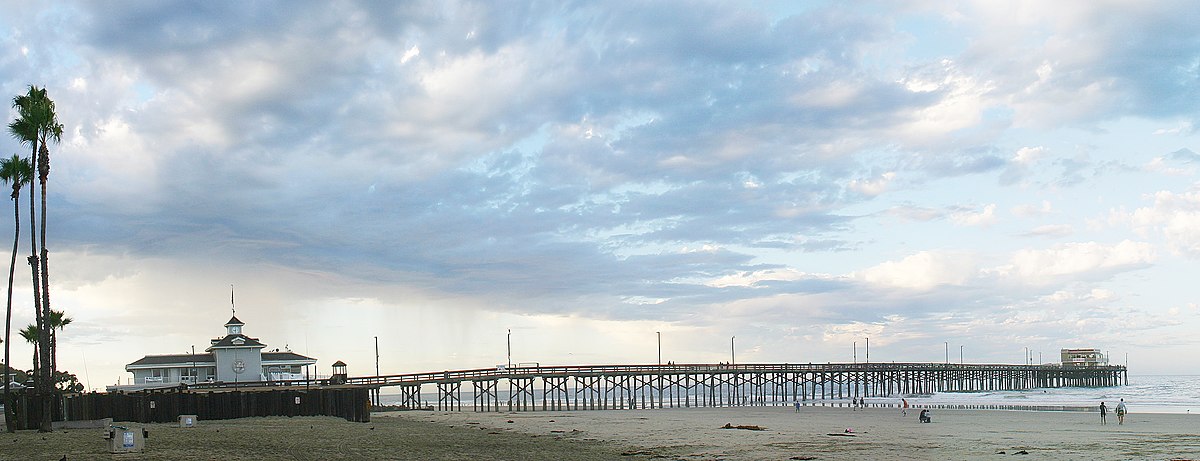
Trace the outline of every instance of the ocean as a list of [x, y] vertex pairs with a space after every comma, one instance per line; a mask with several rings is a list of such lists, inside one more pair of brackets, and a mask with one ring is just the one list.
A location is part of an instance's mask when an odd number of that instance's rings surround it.
[[[892, 406], [898, 405], [901, 398], [906, 398], [911, 406], [937, 408], [980, 408], [1045, 411], [1094, 411], [1102, 401], [1112, 410], [1120, 399], [1124, 399], [1130, 412], [1157, 413], [1200, 414], [1200, 375], [1130, 375], [1128, 386], [1094, 387], [1044, 388], [1016, 391], [950, 392], [921, 395], [899, 395], [883, 397], [870, 397], [865, 400], [873, 406], [887, 405]], [[804, 402], [808, 405], [824, 405], [837, 406], [849, 404], [849, 399], [827, 399]], [[385, 405], [399, 405], [402, 401], [401, 395], [383, 393], [380, 401]], [[427, 405], [436, 405], [438, 397], [436, 393], [422, 392], [421, 397]], [[464, 409], [470, 411], [472, 404], [472, 397], [469, 391], [464, 391], [461, 398]], [[501, 391], [499, 396], [502, 401], [507, 398], [507, 392]], [[781, 406], [791, 405], [791, 402], [775, 402]]]
[[[1164, 375], [1131, 375], [1127, 386], [1049, 388], [1018, 391], [955, 392], [943, 393], [908, 398], [910, 405], [935, 406], [976, 406], [1017, 409], [1072, 410], [1094, 410], [1102, 401], [1112, 411], [1120, 399], [1124, 399], [1130, 412], [1200, 414], [1200, 376]], [[867, 402], [888, 400], [867, 398]]]

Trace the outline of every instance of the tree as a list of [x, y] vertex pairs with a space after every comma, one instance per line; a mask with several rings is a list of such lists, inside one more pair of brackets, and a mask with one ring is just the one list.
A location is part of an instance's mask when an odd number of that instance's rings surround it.
[[[14, 242], [11, 257], [8, 284], [4, 339], [4, 362], [6, 366], [11, 363], [10, 359], [12, 304], [12, 297], [14, 277], [20, 230], [19, 213], [19, 193], [24, 184], [29, 181], [32, 176], [32, 167], [30, 163], [14, 154], [10, 159], [0, 160], [0, 181], [11, 185], [12, 189], [11, 197], [14, 202]], [[3, 393], [3, 401], [5, 405], [5, 413], [6, 421], [12, 421], [10, 381], [5, 375]], [[13, 432], [15, 426], [11, 424], [6, 424], [8, 432]]]
[[[38, 343], [40, 335], [40, 331], [38, 327], [32, 324], [19, 331], [19, 335], [28, 342], [36, 346]], [[37, 349], [35, 348], [33, 359], [33, 364], [32, 374], [36, 377], [39, 373], [40, 369], [39, 356]]]
[[57, 343], [57, 332], [63, 329], [74, 321], [71, 317], [66, 317], [64, 312], [55, 310], [51, 310], [46, 320], [46, 325], [50, 330], [51, 356], [50, 369], [57, 371], [56, 363]]
[[[46, 145], [51, 140], [60, 141], [63, 127], [57, 120], [54, 102], [48, 97], [46, 89], [30, 85], [27, 94], [14, 97], [13, 108], [17, 110], [18, 118], [9, 124], [9, 128], [15, 138], [32, 146], [32, 158], [36, 159], [37, 171], [42, 191], [42, 209], [41, 222], [44, 227], [46, 219], [46, 183], [49, 171], [49, 151]], [[37, 376], [36, 387], [42, 399], [43, 407], [39, 432], [51, 432], [50, 408], [54, 397], [50, 364], [50, 333], [48, 328], [43, 328], [45, 319], [49, 314], [48, 278], [46, 272], [48, 253], [43, 247], [39, 259], [37, 251], [33, 183], [31, 179], [30, 184], [31, 192], [30, 201], [31, 255], [28, 259], [31, 266], [36, 324], [40, 335], [37, 348], [44, 364]], [[46, 234], [43, 227], [40, 240], [44, 246]]]

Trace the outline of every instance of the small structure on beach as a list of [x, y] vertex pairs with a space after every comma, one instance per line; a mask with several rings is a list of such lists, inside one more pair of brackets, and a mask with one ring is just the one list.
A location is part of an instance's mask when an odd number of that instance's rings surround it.
[[245, 324], [234, 315], [224, 326], [227, 330], [225, 336], [211, 340], [210, 346], [201, 354], [148, 355], [127, 365], [125, 369], [134, 375], [132, 384], [108, 386], [107, 391], [129, 391], [210, 382], [229, 382], [285, 381], [306, 379], [304, 368], [317, 362], [314, 358], [304, 356], [285, 349], [264, 352], [266, 345], [257, 339], [244, 335], [242, 329]]
[[1061, 362], [1064, 367], [1087, 367], [1108, 366], [1108, 358], [1100, 349], [1092, 348], [1086, 348], [1084, 349], [1061, 349]]

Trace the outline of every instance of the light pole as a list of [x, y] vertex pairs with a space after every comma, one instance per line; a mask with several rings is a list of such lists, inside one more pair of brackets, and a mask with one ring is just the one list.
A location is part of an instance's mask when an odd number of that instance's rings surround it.
[[662, 365], [661, 354], [661, 331], [656, 331], [657, 339], [658, 352], [657, 356], [658, 360], [658, 365]]
[[869, 337], [866, 338], [865, 351], [865, 362], [869, 364]]
[[946, 341], [945, 343], [944, 341], [945, 347], [945, 363], [947, 364], [949, 363], [948, 356], [948, 341]]
[[853, 342], [852, 363], [856, 364], [857, 362], [857, 341]]
[[1025, 347], [1025, 364], [1028, 365], [1029, 359], [1029, 351], [1028, 347]]
[[192, 384], [196, 384], [197, 378], [195, 359], [195, 353], [194, 344], [191, 347], [191, 358], [192, 366], [190, 375], [192, 382]]
[[730, 364], [733, 365], [736, 363], [735, 356], [735, 347], [734, 345], [736, 336], [732, 336], [731, 339], [731, 360]]
[[964, 364], [963, 357], [963, 345], [960, 345], [960, 365]]
[[[378, 336], [375, 336], [375, 352], [376, 356], [375, 365], [376, 377], [380, 376], [380, 372], [379, 361], [380, 357], [379, 353]], [[380, 405], [380, 388], [377, 387], [374, 391], [375, 405], [378, 406]]]
[[507, 329], [507, 369], [512, 369], [511, 352], [511, 329]]

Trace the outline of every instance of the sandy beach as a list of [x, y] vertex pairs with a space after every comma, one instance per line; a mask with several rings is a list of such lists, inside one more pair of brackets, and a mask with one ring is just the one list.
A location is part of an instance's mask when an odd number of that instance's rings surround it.
[[[626, 459], [721, 460], [921, 460], [988, 459], [1067, 460], [1153, 460], [1200, 459], [1200, 416], [1173, 414], [1131, 414], [1121, 426], [1110, 413], [1109, 425], [1101, 425], [1098, 416], [1090, 413], [977, 410], [935, 410], [932, 424], [919, 424], [914, 410], [904, 417], [894, 408], [877, 408], [855, 411], [847, 408], [807, 407], [798, 412], [791, 407], [741, 407], [599, 411], [496, 413], [411, 411], [375, 414], [371, 423], [355, 423], [331, 417], [261, 418], [200, 422], [199, 427], [184, 429], [165, 424], [131, 425], [151, 431], [144, 454], [110, 455], [98, 429], [63, 430], [49, 434], [30, 432], [0, 435], [0, 460], [101, 460], [124, 459], [153, 460], [186, 459], [306, 460], [329, 459], [368, 460], [595, 460]], [[726, 424], [750, 429], [723, 429]]]
[[[1007, 455], [1033, 460], [1085, 460], [1110, 459], [1151, 460], [1200, 459], [1200, 416], [1169, 414], [1130, 414], [1122, 426], [1110, 412], [1108, 425], [1101, 425], [1098, 415], [1089, 413], [980, 410], [934, 410], [932, 424], [917, 423], [917, 409], [904, 417], [894, 408], [855, 409], [806, 406], [798, 412], [791, 407], [742, 407], [612, 411], [499, 413], [443, 412], [422, 415], [414, 413], [399, 414], [400, 418], [432, 421], [445, 425], [477, 424], [486, 428], [550, 436], [571, 440], [596, 440], [640, 447], [629, 454], [635, 457], [698, 460], [778, 460], [801, 459], [838, 460], [885, 459], [1001, 459]], [[732, 426], [758, 426], [764, 430], [722, 429], [727, 422]], [[843, 435], [847, 428], [853, 429], [854, 436]]]

